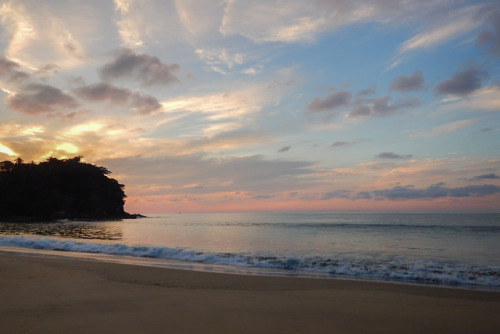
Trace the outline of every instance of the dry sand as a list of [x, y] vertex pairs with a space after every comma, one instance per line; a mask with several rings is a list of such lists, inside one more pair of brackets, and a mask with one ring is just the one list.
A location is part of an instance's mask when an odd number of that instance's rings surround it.
[[232, 275], [107, 263], [88, 260], [46, 257], [0, 252], [0, 333], [264, 333], [493, 333], [500, 333], [500, 292], [492, 292], [344, 280]]

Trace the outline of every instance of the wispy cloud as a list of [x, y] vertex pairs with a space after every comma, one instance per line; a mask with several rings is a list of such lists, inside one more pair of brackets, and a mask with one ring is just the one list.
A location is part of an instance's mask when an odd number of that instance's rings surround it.
[[485, 22], [489, 23], [492, 29], [488, 29], [484, 30], [477, 36], [476, 41], [476, 45], [480, 47], [485, 47], [486, 51], [490, 54], [496, 56], [500, 56], [500, 4], [496, 3], [492, 3], [487, 5], [480, 10], [479, 16], [485, 20]]
[[476, 19], [476, 16], [479, 6], [469, 6], [458, 11], [454, 11], [451, 15], [433, 26], [418, 34], [401, 44], [399, 48], [399, 53], [405, 53], [411, 51], [439, 46], [455, 38], [476, 28], [481, 25], [481, 22]]
[[236, 91], [234, 92], [230, 92], [211, 95], [187, 97], [164, 101], [162, 103], [164, 112], [200, 113], [210, 115], [209, 118], [213, 120], [233, 119], [237, 119], [243, 116], [259, 110], [261, 107], [258, 103], [258, 101], [252, 101], [251, 97], [246, 94], [249, 92], [243, 91]]
[[115, 8], [117, 14], [116, 25], [124, 46], [133, 48], [144, 46], [143, 33], [141, 30], [145, 20], [141, 16], [141, 11], [133, 10], [132, 5], [137, 1], [131, 0], [114, 0]]
[[474, 92], [464, 97], [455, 97], [451, 99], [445, 99], [441, 102], [443, 110], [466, 110], [470, 111], [483, 110], [493, 112], [500, 112], [500, 87], [492, 85], [493, 86], [488, 86], [478, 89], [474, 90]]
[[[5, 55], [23, 65], [36, 68], [50, 62], [57, 62], [60, 67], [70, 67], [82, 64], [91, 59], [83, 43], [75, 35], [79, 30], [68, 22], [68, 18], [54, 15], [45, 4], [36, 3], [37, 11], [32, 11], [31, 7], [36, 5], [28, 1], [5, 1], [0, 8], [0, 21], [10, 37]], [[86, 4], [77, 4], [67, 12], [75, 11], [86, 12], [81, 8], [85, 8]]]
[[476, 122], [473, 120], [460, 120], [449, 123], [437, 126], [434, 127], [428, 130], [423, 131], [416, 134], [413, 136], [434, 137], [440, 136], [472, 126]]
[[220, 49], [214, 49], [210, 50], [202, 49], [198, 49], [195, 51], [198, 56], [202, 60], [208, 65], [210, 69], [224, 74], [226, 69], [230, 70], [234, 67], [243, 64], [245, 59], [244, 55], [240, 53], [232, 53], [224, 48]]

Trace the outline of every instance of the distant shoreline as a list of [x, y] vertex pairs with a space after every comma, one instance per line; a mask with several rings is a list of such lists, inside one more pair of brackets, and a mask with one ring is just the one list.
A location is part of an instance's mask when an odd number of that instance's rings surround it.
[[125, 212], [123, 215], [108, 217], [110, 216], [84, 217], [59, 217], [55, 218], [35, 216], [18, 216], [4, 217], [0, 217], [0, 222], [13, 223], [33, 223], [40, 222], [44, 223], [48, 222], [73, 221], [104, 221], [111, 220], [132, 219], [147, 218], [147, 216], [138, 213], [130, 214]]

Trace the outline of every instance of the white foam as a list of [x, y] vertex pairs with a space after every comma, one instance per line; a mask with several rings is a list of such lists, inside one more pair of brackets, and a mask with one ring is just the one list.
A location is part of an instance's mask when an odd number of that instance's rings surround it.
[[321, 273], [339, 276], [427, 283], [449, 285], [472, 285], [488, 287], [500, 287], [500, 266], [490, 266], [422, 260], [387, 260], [313, 257], [286, 255], [270, 255], [266, 256], [244, 253], [221, 253], [197, 252], [192, 250], [166, 247], [140, 247], [114, 243], [102, 244], [52, 238], [38, 238], [19, 236], [0, 236], [0, 246], [88, 253], [155, 258], [214, 264], [263, 268], [274, 268], [307, 273]]

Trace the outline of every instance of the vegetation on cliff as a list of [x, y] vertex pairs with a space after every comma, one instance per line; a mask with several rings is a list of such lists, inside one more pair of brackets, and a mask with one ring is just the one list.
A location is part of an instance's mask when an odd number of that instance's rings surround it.
[[124, 211], [124, 186], [108, 176], [111, 172], [105, 168], [82, 162], [80, 156], [69, 159], [51, 158], [37, 164], [33, 162], [25, 163], [19, 158], [13, 162], [9, 161], [0, 162], [0, 220], [17, 220], [21, 221], [32, 220], [77, 219], [108, 219], [135, 218]]

